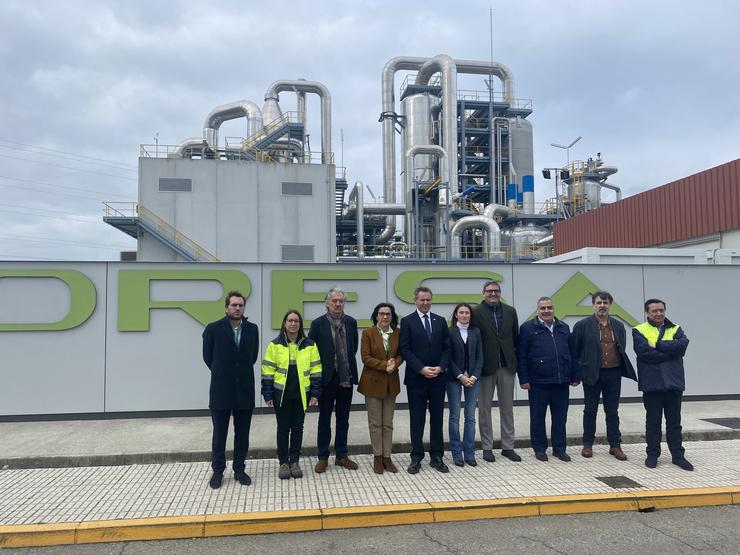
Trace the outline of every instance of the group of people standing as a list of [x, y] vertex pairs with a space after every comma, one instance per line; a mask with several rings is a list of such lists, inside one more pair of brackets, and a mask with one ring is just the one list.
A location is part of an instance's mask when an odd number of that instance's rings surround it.
[[[519, 326], [516, 310], [502, 301], [500, 282], [486, 281], [481, 304], [460, 303], [453, 310], [450, 327], [444, 317], [431, 312], [433, 292], [422, 285], [414, 291], [415, 310], [400, 321], [392, 303], [380, 302], [371, 314], [372, 326], [364, 330], [359, 341], [357, 321], [345, 313], [346, 293], [336, 286], [326, 294], [326, 313], [313, 321], [306, 336], [300, 311], [290, 309], [283, 317], [279, 334], [266, 347], [261, 366], [261, 393], [267, 406], [275, 409], [280, 480], [303, 477], [300, 461], [305, 413], [309, 405], [319, 407], [316, 474], [328, 471], [333, 415], [335, 420], [334, 465], [353, 471], [359, 467], [348, 455], [347, 439], [354, 385], [365, 398], [375, 473], [399, 472], [392, 459], [393, 421], [396, 398], [400, 391], [400, 366], [405, 362], [404, 382], [408, 398], [411, 450], [408, 474], [419, 473], [425, 454], [423, 438], [428, 412], [430, 466], [441, 473], [450, 472], [443, 458], [443, 410], [446, 396], [449, 409], [448, 431], [453, 464], [476, 466], [476, 408], [484, 462], [495, 462], [491, 411], [495, 394], [499, 405], [501, 455], [517, 463], [523, 459], [514, 449], [515, 438], [513, 405], [516, 376], [522, 389], [528, 391], [531, 445], [537, 460], [548, 461], [546, 415], [549, 408], [551, 420], [550, 441], [553, 456], [565, 462], [572, 460], [566, 451], [566, 427], [570, 388], [583, 383], [584, 397], [582, 457], [592, 458], [598, 407], [603, 398], [610, 455], [621, 461], [628, 459], [621, 448], [618, 412], [622, 378], [637, 380], [646, 410], [646, 467], [655, 468], [660, 452], [663, 413], [672, 462], [685, 470], [694, 470], [683, 454], [680, 415], [684, 378], [683, 358], [689, 341], [681, 328], [665, 317], [665, 302], [650, 298], [645, 304], [647, 321], [632, 330], [638, 374], [626, 354], [626, 330], [621, 322], [609, 315], [613, 296], [604, 290], [592, 294], [594, 314], [579, 321], [572, 329], [556, 316], [552, 298], [538, 298], [535, 316]], [[208, 325], [203, 333], [203, 358], [211, 373], [209, 406], [213, 423], [211, 488], [220, 488], [226, 466], [225, 449], [229, 420], [234, 419], [234, 479], [244, 486], [252, 482], [245, 468], [254, 398], [253, 368], [257, 360], [259, 347], [257, 326], [244, 317], [245, 297], [234, 290], [226, 294], [225, 317]], [[356, 357], [359, 348], [363, 366], [359, 379]]]

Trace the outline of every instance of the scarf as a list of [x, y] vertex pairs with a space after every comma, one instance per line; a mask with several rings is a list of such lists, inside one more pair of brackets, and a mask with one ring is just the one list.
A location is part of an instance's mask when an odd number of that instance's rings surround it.
[[335, 347], [335, 365], [336, 369], [339, 374], [340, 387], [347, 387], [351, 386], [351, 379], [348, 358], [346, 333], [344, 324], [345, 322], [344, 313], [339, 318], [335, 318], [328, 312], [330, 324], [331, 322], [334, 337]]

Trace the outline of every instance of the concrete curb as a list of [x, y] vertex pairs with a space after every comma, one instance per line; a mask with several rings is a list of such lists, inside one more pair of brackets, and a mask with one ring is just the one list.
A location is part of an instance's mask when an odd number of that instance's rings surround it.
[[198, 538], [222, 536], [309, 531], [500, 518], [622, 511], [651, 511], [659, 509], [740, 504], [740, 486], [733, 487], [643, 491], [615, 493], [530, 497], [491, 500], [317, 509], [294, 511], [173, 517], [6, 526], [0, 526], [0, 548], [9, 548], [151, 540]]
[[[63, 456], [31, 456], [0, 459], [0, 469], [66, 468], [72, 467], [113, 466], [143, 464], [186, 463], [191, 462], [208, 462], [212, 459], [210, 450], [199, 450], [197, 451], [180, 451]], [[728, 429], [724, 430], [683, 431], [683, 442], [726, 440], [740, 439], [740, 430]], [[274, 459], [276, 455], [275, 448], [250, 448], [249, 459]], [[644, 443], [644, 433], [625, 433], [622, 438], [622, 444]], [[349, 450], [350, 454], [372, 454], [370, 443], [350, 446]], [[407, 442], [394, 443], [394, 451], [400, 453], [409, 452], [412, 446]], [[582, 436], [568, 436], [568, 445], [580, 447]], [[516, 448], [532, 448], [529, 439], [516, 440]], [[303, 447], [302, 456], [316, 456], [316, 447]], [[606, 436], [596, 436], [595, 445], [607, 445]], [[493, 449], [500, 450], [500, 443], [496, 442]], [[227, 454], [227, 460], [234, 455], [230, 450]], [[449, 452], [449, 443], [444, 447]]]

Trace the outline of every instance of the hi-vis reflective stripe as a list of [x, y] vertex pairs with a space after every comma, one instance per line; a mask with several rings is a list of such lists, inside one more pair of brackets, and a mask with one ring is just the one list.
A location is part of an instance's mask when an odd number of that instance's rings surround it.
[[303, 372], [304, 376], [310, 376], [310, 371], [305, 371]]
[[287, 376], [288, 370], [287, 368], [278, 368], [280, 367], [276, 368], [276, 372], [282, 374], [286, 374]]
[[278, 390], [283, 390], [285, 384], [279, 382], [275, 382], [273, 385], [274, 388]]
[[262, 366], [266, 366], [274, 368], [277, 368], [277, 366], [274, 362], [267, 360], [263, 360], [262, 362]]
[[262, 377], [263, 380], [274, 381], [275, 378], [273, 374], [263, 374]]
[[[637, 325], [635, 329], [646, 338], [649, 344], [654, 345], [657, 341], [660, 334], [660, 329], [647, 322]], [[673, 325], [675, 326], [665, 328], [664, 334], [662, 340], [672, 340], [680, 327], [679, 325]]]
[[320, 360], [315, 360], [317, 361], [312, 361], [310, 364], [311, 367], [322, 364]]

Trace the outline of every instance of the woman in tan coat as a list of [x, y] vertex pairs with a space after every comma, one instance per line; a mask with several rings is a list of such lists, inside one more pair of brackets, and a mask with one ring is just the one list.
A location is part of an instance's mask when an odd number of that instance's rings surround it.
[[361, 357], [364, 364], [357, 391], [365, 396], [371, 442], [374, 456], [373, 469], [375, 473], [382, 474], [385, 469], [394, 473], [398, 471], [391, 459], [393, 426], [393, 417], [396, 397], [400, 391], [399, 367], [403, 360], [399, 353], [399, 335], [397, 329], [398, 319], [393, 304], [383, 302], [377, 305], [372, 314], [371, 319], [374, 325], [364, 330], [361, 339]]

